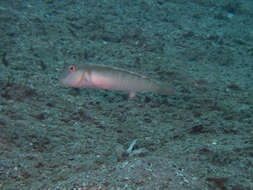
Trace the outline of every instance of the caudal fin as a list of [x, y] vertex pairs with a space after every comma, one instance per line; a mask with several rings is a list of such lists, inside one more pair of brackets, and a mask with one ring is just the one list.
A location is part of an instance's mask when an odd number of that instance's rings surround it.
[[164, 95], [173, 95], [175, 92], [175, 88], [167, 84], [163, 84], [159, 85], [159, 86], [157, 90], [157, 93]]

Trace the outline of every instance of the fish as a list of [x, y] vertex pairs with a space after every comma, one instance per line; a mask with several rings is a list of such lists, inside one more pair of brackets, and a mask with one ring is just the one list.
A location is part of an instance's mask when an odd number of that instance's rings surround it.
[[125, 91], [129, 93], [129, 97], [132, 98], [134, 97], [136, 92], [149, 92], [156, 93], [164, 95], [170, 95], [174, 94], [174, 88], [168, 84], [153, 80], [148, 77], [143, 76], [139, 74], [126, 70], [120, 68], [102, 65], [96, 64], [85, 64], [78, 66], [72, 63], [60, 78], [60, 81], [64, 86], [76, 88], [90, 88], [97, 89], [112, 90]]

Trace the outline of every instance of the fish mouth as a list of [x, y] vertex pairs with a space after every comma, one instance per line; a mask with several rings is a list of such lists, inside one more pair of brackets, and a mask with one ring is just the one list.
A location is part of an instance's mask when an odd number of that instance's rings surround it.
[[59, 79], [60, 82], [65, 86], [71, 87], [78, 88], [82, 87], [82, 82], [84, 75], [84, 73], [80, 72], [65, 72], [67, 73], [63, 73], [63, 74]]
[[64, 86], [68, 86], [67, 81], [63, 78], [59, 78], [60, 83], [64, 85]]
[[61, 82], [59, 83], [61, 83], [66, 86], [67, 86], [67, 82], [68, 72], [66, 72], [62, 74], [61, 75], [58, 80]]

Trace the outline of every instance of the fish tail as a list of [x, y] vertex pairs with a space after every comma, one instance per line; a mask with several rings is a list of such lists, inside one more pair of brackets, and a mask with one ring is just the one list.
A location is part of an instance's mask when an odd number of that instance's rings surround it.
[[156, 92], [163, 95], [172, 95], [176, 92], [175, 91], [174, 87], [171, 86], [167, 84], [160, 84], [157, 89]]

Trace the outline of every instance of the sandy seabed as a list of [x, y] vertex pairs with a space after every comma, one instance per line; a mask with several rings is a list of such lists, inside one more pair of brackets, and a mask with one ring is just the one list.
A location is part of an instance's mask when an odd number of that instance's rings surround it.
[[[253, 1], [245, 0], [138, 0], [134, 1], [124, 0], [31, 0], [27, 1], [4, 0], [0, 2], [0, 163], [0, 190], [118, 190], [123, 189], [144, 190], [253, 190], [253, 52]], [[172, 96], [165, 96], [149, 93], [137, 93], [136, 97], [129, 99], [126, 92], [66, 88], [59, 83], [59, 78], [69, 64], [82, 64], [84, 63], [113, 66], [139, 73], [174, 86], [176, 93]]]

